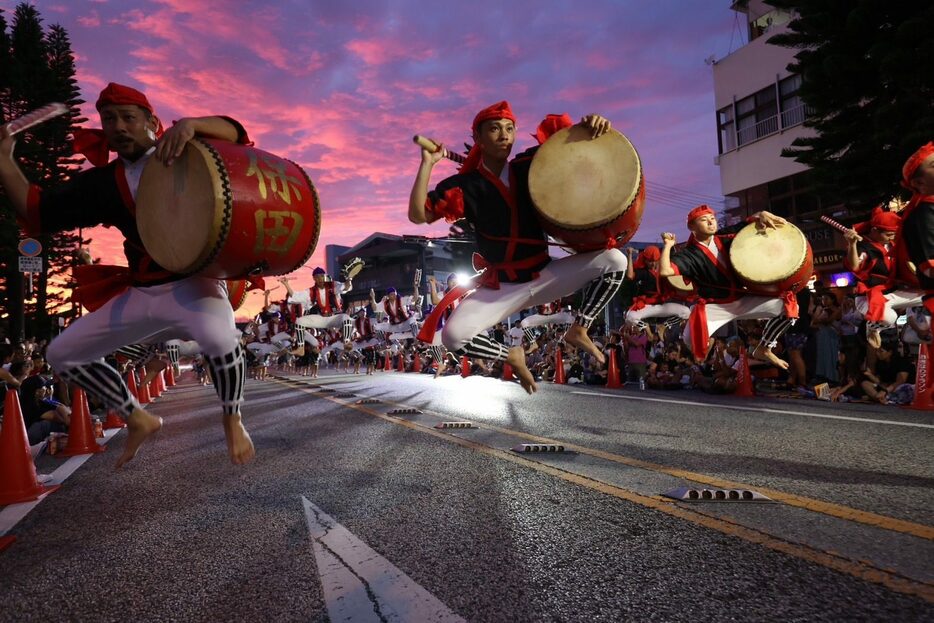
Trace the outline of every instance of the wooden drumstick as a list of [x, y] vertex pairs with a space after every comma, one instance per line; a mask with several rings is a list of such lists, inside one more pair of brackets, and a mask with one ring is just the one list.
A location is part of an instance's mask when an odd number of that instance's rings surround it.
[[[415, 135], [413, 138], [413, 142], [430, 152], [435, 153], [441, 148], [436, 142], [426, 137], [419, 135]], [[462, 163], [467, 159], [462, 155], [449, 150], [445, 150], [445, 157], [457, 163]]]
[[22, 116], [12, 120], [3, 126], [11, 137], [12, 136], [44, 122], [67, 113], [69, 108], [61, 103], [52, 103], [34, 110]]
[[[824, 222], [838, 230], [843, 233], [854, 231], [840, 223], [829, 217], [825, 216], [821, 216], [820, 219]], [[862, 237], [857, 234], [857, 241], [861, 241]]]

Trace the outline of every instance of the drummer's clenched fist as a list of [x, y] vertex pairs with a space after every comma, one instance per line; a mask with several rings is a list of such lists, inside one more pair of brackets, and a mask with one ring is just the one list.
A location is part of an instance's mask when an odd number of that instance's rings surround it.
[[427, 149], [423, 147], [421, 150], [422, 160], [423, 163], [433, 165], [437, 163], [447, 155], [447, 151], [442, 144], [438, 144], [437, 150], [433, 151]]
[[662, 235], [662, 240], [666, 246], [673, 246], [676, 242], [676, 237], [674, 233], [668, 232], [664, 232]]
[[596, 114], [591, 114], [582, 118], [580, 124], [590, 129], [592, 138], [597, 138], [607, 132], [611, 129], [611, 123], [608, 119]]

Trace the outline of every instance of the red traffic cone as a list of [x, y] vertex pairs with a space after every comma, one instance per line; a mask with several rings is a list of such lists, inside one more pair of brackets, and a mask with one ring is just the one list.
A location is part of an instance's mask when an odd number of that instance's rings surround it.
[[156, 379], [159, 377], [155, 377], [148, 385], [150, 395], [153, 400], [161, 396]]
[[908, 408], [921, 410], [934, 411], [934, 373], [932, 373], [932, 345], [927, 343], [921, 343], [919, 347], [919, 351], [916, 368], [916, 378], [914, 399]]
[[165, 371], [160, 371], [156, 378], [156, 382], [158, 390], [160, 395], [166, 392], [167, 388], [165, 380]]
[[397, 370], [397, 371], [401, 372], [405, 372], [405, 367], [404, 356], [401, 352], [398, 357]]
[[137, 385], [135, 372], [131, 369], [127, 374], [126, 383], [129, 391], [133, 397], [139, 399], [139, 394]]
[[504, 363], [503, 368], [502, 381], [510, 381], [515, 379], [515, 378], [512, 366], [508, 363]]
[[562, 352], [560, 348], [556, 348], [555, 355], [555, 373], [553, 382], [556, 384], [566, 384], [566, 380], [563, 362]]
[[166, 370], [166, 376], [165, 383], [167, 387], [172, 387], [176, 385], [174, 370], [174, 365], [169, 365]]
[[413, 368], [412, 371], [416, 373], [420, 373], [422, 369], [421, 356], [416, 352], [414, 356]]
[[461, 377], [466, 378], [470, 376], [470, 360], [465, 354], [461, 359]]
[[87, 399], [84, 390], [75, 387], [72, 397], [73, 410], [69, 429], [68, 444], [60, 454], [64, 456], [74, 456], [84, 454], [100, 453], [106, 450], [106, 446], [102, 446], [97, 443], [93, 428]]
[[4, 405], [4, 421], [0, 438], [0, 506], [34, 500], [44, 494], [56, 490], [58, 485], [48, 487], [39, 483], [31, 454], [26, 430], [17, 391], [10, 388], [6, 393]]
[[391, 364], [390, 353], [387, 351], [385, 354], [383, 369], [383, 371], [387, 371], [391, 370]]
[[16, 538], [15, 536], [6, 536], [0, 537], [0, 552], [2, 552], [12, 545]]
[[108, 409], [106, 417], [103, 426], [104, 430], [125, 428], [126, 424], [113, 409]]
[[752, 381], [746, 349], [741, 347], [740, 354], [740, 364], [737, 373], [737, 388], [733, 395], [741, 397], [754, 397], [755, 393]]
[[148, 384], [140, 383], [138, 385], [138, 400], [141, 405], [150, 404], [152, 400], [149, 390]]
[[616, 348], [609, 348], [609, 358], [607, 368], [607, 382], [605, 387], [609, 389], [617, 389], [622, 387], [620, 376], [620, 372], [616, 358]]

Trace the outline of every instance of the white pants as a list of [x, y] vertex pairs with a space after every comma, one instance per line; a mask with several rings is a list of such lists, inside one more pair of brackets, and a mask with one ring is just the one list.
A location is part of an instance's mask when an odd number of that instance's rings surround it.
[[573, 323], [575, 319], [571, 312], [563, 311], [554, 314], [546, 315], [536, 314], [525, 317], [520, 321], [520, 325], [523, 329], [528, 328], [546, 325], [569, 325]]
[[[898, 312], [910, 307], [922, 304], [922, 293], [914, 290], [897, 290], [885, 295], [886, 302], [882, 320], [872, 322], [879, 328], [890, 328], [895, 326], [899, 314]], [[864, 318], [868, 310], [868, 302], [867, 297], [861, 296], [856, 298], [856, 309]]]
[[[383, 332], [389, 334], [409, 334], [404, 339], [417, 334], [419, 330], [418, 319], [414, 314], [407, 319], [395, 324], [388, 321], [376, 324], [374, 330]], [[391, 336], [390, 339], [398, 339]]]
[[541, 272], [538, 278], [524, 283], [501, 283], [498, 290], [482, 287], [475, 290], [462, 300], [449, 317], [442, 331], [442, 344], [452, 352], [458, 351], [474, 338], [488, 328], [501, 322], [509, 316], [527, 308], [551, 302], [575, 292], [606, 273], [625, 272], [627, 265], [626, 256], [616, 248], [572, 255], [551, 261]]
[[[708, 335], [713, 336], [724, 325], [734, 320], [775, 318], [784, 314], [784, 305], [781, 298], [753, 296], [747, 295], [733, 302], [720, 304], [712, 303], [706, 305]], [[690, 345], [691, 341], [690, 323], [687, 324], [681, 338], [685, 344]]]
[[295, 324], [304, 328], [319, 329], [342, 329], [345, 322], [351, 323], [353, 319], [347, 314], [342, 313], [329, 316], [313, 315], [308, 315], [297, 318]]
[[[640, 324], [646, 318], [668, 318], [673, 316], [678, 317], [684, 320], [688, 319], [690, 315], [690, 308], [682, 303], [671, 302], [667, 302], [659, 305], [647, 305], [641, 309], [627, 312], [625, 320], [625, 324], [630, 326]], [[709, 311], [710, 305], [707, 306]]]

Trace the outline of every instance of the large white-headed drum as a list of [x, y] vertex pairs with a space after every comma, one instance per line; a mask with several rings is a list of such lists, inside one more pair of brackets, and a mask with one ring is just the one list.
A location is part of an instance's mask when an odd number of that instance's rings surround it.
[[757, 229], [755, 224], [749, 224], [736, 235], [730, 247], [730, 260], [737, 275], [745, 287], [751, 292], [773, 295], [788, 291], [797, 292], [806, 286], [813, 272], [813, 254], [809, 243], [803, 232], [790, 222], [778, 228]]
[[586, 252], [623, 244], [632, 238], [640, 224], [644, 207], [645, 185], [640, 158], [629, 140], [617, 131], [611, 130], [597, 139], [591, 139], [590, 130], [578, 124], [556, 132], [539, 148], [532, 161], [529, 176], [529, 187], [532, 200], [539, 213], [542, 225], [546, 232], [576, 251]]

